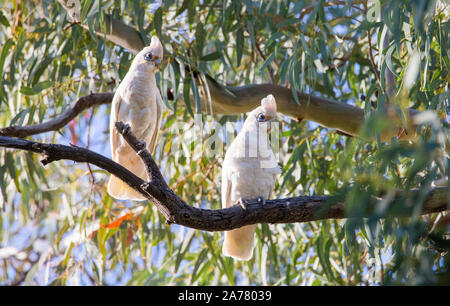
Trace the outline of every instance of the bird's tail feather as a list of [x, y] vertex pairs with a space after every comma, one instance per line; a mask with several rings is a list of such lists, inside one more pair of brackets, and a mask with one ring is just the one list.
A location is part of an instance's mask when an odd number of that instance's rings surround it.
[[[148, 177], [145, 166], [143, 162], [130, 146], [126, 145], [127, 146], [123, 146], [119, 152], [113, 150], [112, 159], [145, 181], [147, 181]], [[141, 201], [146, 199], [143, 195], [136, 191], [119, 178], [114, 176], [115, 175], [110, 175], [108, 184], [107, 191], [109, 195], [119, 200], [132, 200]]]
[[120, 179], [112, 175], [110, 175], [110, 176], [107, 188], [108, 193], [113, 197], [120, 200], [135, 200], [139, 201], [146, 200], [146, 198], [141, 194], [130, 187], [124, 182]]
[[249, 225], [243, 227], [225, 232], [225, 236], [223, 246], [223, 252], [225, 256], [230, 256], [236, 259], [241, 260], [248, 260], [253, 256], [254, 241], [255, 231], [256, 225]]

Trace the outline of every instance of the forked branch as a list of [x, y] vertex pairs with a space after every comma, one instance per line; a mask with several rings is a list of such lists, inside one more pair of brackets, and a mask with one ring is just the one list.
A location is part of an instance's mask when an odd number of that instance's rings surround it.
[[[331, 196], [302, 196], [282, 199], [266, 200], [249, 200], [244, 210], [240, 205], [217, 210], [197, 208], [189, 205], [179, 197], [169, 188], [153, 158], [145, 148], [145, 144], [135, 137], [127, 125], [117, 121], [116, 127], [121, 135], [143, 160], [151, 177], [150, 181], [146, 182], [122, 166], [106, 157], [81, 147], [42, 143], [4, 136], [0, 136], [0, 147], [12, 148], [34, 152], [45, 156], [41, 161], [43, 165], [59, 160], [71, 160], [77, 162], [86, 162], [97, 166], [118, 177], [155, 204], [166, 219], [168, 224], [174, 223], [196, 229], [210, 231], [220, 231], [229, 230], [251, 224], [264, 223], [282, 223], [305, 222], [327, 219], [338, 219], [350, 216], [345, 209], [343, 201]], [[448, 188], [443, 187], [431, 189], [422, 207], [421, 215], [449, 210]], [[389, 216], [407, 216], [413, 214], [413, 208], [404, 207], [394, 199], [389, 210]], [[378, 202], [375, 198], [363, 217], [371, 216]]]

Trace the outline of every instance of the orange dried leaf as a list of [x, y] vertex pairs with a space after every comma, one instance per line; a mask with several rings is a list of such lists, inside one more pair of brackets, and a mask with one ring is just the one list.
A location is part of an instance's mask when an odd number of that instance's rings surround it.
[[77, 145], [77, 141], [78, 139], [77, 135], [75, 131], [76, 120], [74, 119], [70, 121], [69, 125], [69, 129], [71, 136], [71, 140], [72, 144]]
[[133, 229], [130, 227], [128, 230], [126, 243], [127, 247], [129, 246], [132, 240], [134, 233]]
[[101, 226], [102, 228], [106, 228], [111, 229], [119, 227], [124, 220], [126, 220], [128, 221], [132, 219], [133, 215], [133, 213], [126, 213], [126, 214], [122, 216], [108, 224], [102, 224]]
[[98, 230], [96, 230], [92, 232], [89, 236], [90, 239], [93, 239], [96, 234], [97, 234]]

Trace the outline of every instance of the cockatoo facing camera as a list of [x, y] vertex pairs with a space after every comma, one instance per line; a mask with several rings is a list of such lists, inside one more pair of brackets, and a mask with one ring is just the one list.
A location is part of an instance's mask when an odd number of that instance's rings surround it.
[[[225, 208], [240, 202], [243, 206], [242, 200], [246, 200], [259, 198], [268, 199], [275, 185], [275, 178], [281, 171], [276, 161], [269, 143], [268, 131], [270, 127], [270, 122], [276, 117], [276, 103], [275, 98], [271, 95], [269, 95], [261, 101], [261, 105], [252, 111], [246, 119], [242, 129], [229, 147], [226, 153], [223, 165], [222, 174], [222, 207]], [[254, 244], [254, 238], [256, 225], [243, 226], [243, 227], [225, 232], [223, 251], [224, 255], [241, 260], [248, 260], [252, 257]]]

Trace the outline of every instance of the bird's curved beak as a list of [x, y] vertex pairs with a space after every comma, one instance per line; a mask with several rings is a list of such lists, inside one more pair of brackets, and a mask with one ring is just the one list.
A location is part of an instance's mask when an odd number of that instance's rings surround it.
[[277, 121], [277, 116], [276, 115], [272, 116], [269, 120], [267, 120], [268, 127], [268, 131], [269, 133], [272, 129], [272, 124]]
[[155, 65], [158, 69], [161, 67], [161, 62], [162, 62], [160, 58], [158, 58], [153, 61]]

